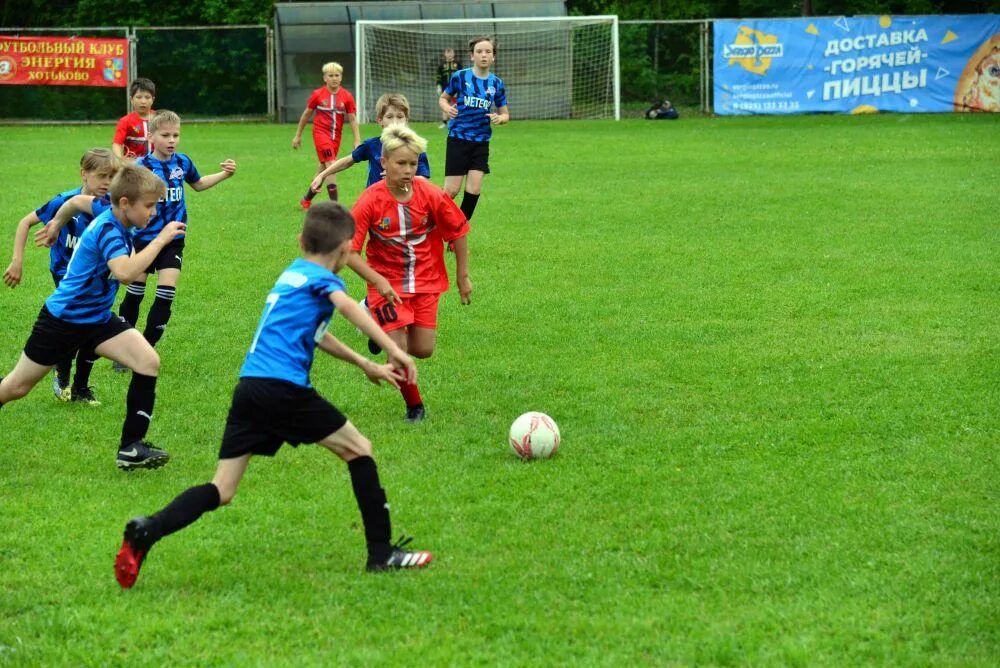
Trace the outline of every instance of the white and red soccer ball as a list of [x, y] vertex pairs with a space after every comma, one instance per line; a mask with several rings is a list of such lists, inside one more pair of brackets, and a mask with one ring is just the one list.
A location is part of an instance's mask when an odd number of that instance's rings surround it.
[[511, 425], [508, 442], [513, 451], [522, 459], [546, 459], [554, 455], [560, 444], [560, 434], [558, 426], [552, 418], [541, 412], [530, 411], [519, 416]]

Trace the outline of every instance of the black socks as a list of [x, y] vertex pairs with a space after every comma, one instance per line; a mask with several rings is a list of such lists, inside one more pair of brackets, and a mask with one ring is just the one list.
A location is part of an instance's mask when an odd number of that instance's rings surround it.
[[218, 488], [213, 483], [208, 483], [190, 488], [179, 495], [168, 505], [152, 517], [156, 526], [154, 541], [178, 531], [193, 523], [203, 514], [217, 509], [221, 502]]
[[89, 380], [93, 366], [98, 356], [93, 349], [85, 349], [81, 348], [76, 358], [76, 370], [74, 376], [72, 385], [73, 389], [85, 389], [89, 384]]
[[353, 490], [361, 513], [368, 549], [369, 562], [382, 562], [391, 555], [391, 525], [388, 506], [385, 493], [380, 484], [376, 464], [370, 456], [362, 456], [347, 462], [351, 477]]
[[156, 297], [147, 317], [145, 329], [143, 334], [151, 346], [155, 346], [163, 335], [171, 314], [171, 309], [177, 288], [173, 286], [158, 286], [156, 290]]
[[473, 194], [465, 190], [460, 208], [467, 220], [471, 221], [480, 196], [479, 194]]
[[134, 327], [138, 319], [139, 308], [144, 296], [145, 288], [145, 282], [133, 282], [128, 285], [126, 289], [126, 293], [119, 307], [119, 315], [125, 319], [130, 324]]
[[122, 430], [121, 446], [126, 447], [134, 442], [143, 440], [147, 433], [152, 418], [155, 399], [155, 388], [158, 377], [145, 375], [133, 372], [126, 399], [126, 414]]

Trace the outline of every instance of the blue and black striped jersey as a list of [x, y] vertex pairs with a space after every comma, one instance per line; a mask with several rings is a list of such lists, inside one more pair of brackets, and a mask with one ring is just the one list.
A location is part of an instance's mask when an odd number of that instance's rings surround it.
[[454, 73], [445, 91], [456, 99], [458, 115], [449, 121], [449, 136], [461, 139], [478, 142], [488, 142], [491, 137], [492, 129], [488, 115], [494, 106], [498, 109], [507, 105], [504, 82], [491, 72], [486, 78], [477, 77], [472, 68], [466, 68]]
[[[136, 160], [136, 164], [143, 166], [152, 171], [166, 183], [167, 188], [166, 195], [158, 203], [156, 213], [145, 228], [133, 228], [133, 235], [137, 241], [148, 242], [155, 238], [167, 223], [174, 221], [187, 222], [187, 214], [184, 189], [184, 183], [195, 183], [202, 178], [192, 160], [183, 153], [175, 153], [166, 161], [161, 161], [151, 153]], [[177, 238], [183, 238], [183, 234]]]
[[132, 242], [126, 229], [114, 216], [112, 210], [106, 210], [94, 219], [82, 234], [68, 265], [65, 275], [52, 295], [44, 303], [52, 315], [67, 322], [79, 324], [102, 324], [111, 318], [118, 282], [109, 271], [108, 262], [116, 258], [129, 255], [132, 250]]
[[[82, 233], [93, 219], [94, 215], [81, 212], [63, 226], [56, 242], [50, 249], [50, 271], [57, 277], [61, 278], [65, 273], [69, 261]], [[60, 193], [34, 212], [43, 224], [48, 224], [55, 216], [61, 206], [69, 199], [82, 193], [82, 186]], [[109, 205], [110, 201], [105, 197], [100, 199]]]

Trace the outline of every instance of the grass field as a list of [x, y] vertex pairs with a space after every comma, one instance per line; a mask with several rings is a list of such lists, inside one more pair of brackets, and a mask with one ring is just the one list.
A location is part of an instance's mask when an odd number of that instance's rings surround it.
[[[159, 349], [163, 362], [151, 439], [174, 455], [166, 469], [123, 475], [113, 466], [127, 380], [100, 362], [92, 378], [101, 408], [58, 404], [45, 381], [26, 399], [0, 410], [0, 664], [25, 665], [856, 665], [995, 666], [1000, 654], [1000, 420], [1000, 118], [996, 115], [685, 119], [675, 123], [516, 122], [499, 130], [472, 236], [473, 305], [462, 308], [454, 291], [441, 302], [438, 353], [418, 365], [430, 420], [407, 426], [398, 392], [371, 387], [357, 370], [323, 356], [313, 368], [313, 382], [373, 440], [396, 527], [436, 556], [425, 572], [363, 576], [363, 534], [345, 466], [318, 448], [304, 447], [253, 463], [234, 503], [155, 546], [133, 591], [120, 591], [111, 570], [125, 519], [160, 508], [181, 490], [211, 478], [232, 386], [270, 285], [296, 253], [297, 201], [313, 170], [311, 150], [291, 151], [291, 125], [185, 125], [181, 148], [207, 174], [226, 156], [238, 160], [238, 176], [205, 193], [188, 192], [191, 231], [173, 318]], [[78, 181], [76, 165], [84, 148], [110, 143], [111, 127], [4, 127], [0, 133], [0, 218], [5, 249], [21, 216]], [[12, 368], [51, 285], [44, 250], [30, 250], [23, 285], [0, 291], [0, 373]], [[524, 410], [545, 410], [561, 424], [564, 445], [552, 461], [525, 464], [513, 458], [504, 440], [509, 422]], [[437, 181], [443, 172], [443, 131], [420, 124]], [[339, 180], [344, 199], [353, 203], [365, 176], [357, 167]], [[330, 330], [361, 351], [365, 341], [337, 318]], [[348, 286], [360, 297], [361, 283], [348, 271]]]

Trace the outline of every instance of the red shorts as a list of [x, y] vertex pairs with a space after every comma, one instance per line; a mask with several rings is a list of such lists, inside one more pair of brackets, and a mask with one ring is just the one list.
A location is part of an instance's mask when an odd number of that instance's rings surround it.
[[367, 298], [368, 307], [372, 316], [385, 332], [389, 332], [412, 325], [429, 329], [436, 329], [437, 313], [440, 293], [422, 293], [404, 297], [401, 304], [391, 304], [374, 289], [370, 287]]
[[336, 160], [337, 154], [339, 150], [340, 143], [339, 139], [335, 140], [325, 135], [320, 136], [314, 135], [313, 139], [317, 156], [321, 163], [331, 162]]

